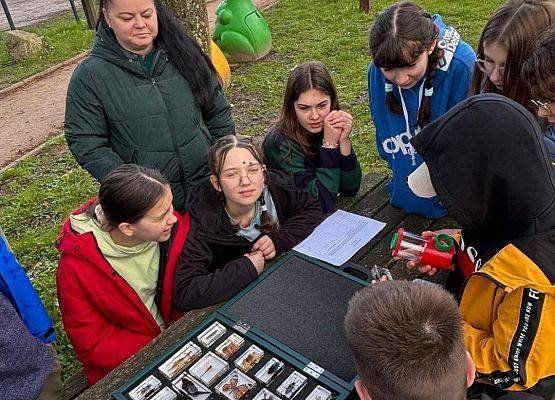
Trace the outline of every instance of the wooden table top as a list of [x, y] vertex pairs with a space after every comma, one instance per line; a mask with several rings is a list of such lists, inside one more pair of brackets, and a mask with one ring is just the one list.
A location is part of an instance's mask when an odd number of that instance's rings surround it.
[[[389, 204], [389, 200], [385, 185], [388, 179], [385, 175], [373, 174], [367, 174], [363, 179], [360, 191], [355, 198], [340, 198], [339, 207], [348, 211], [373, 218], [386, 223], [386, 227], [356, 254], [352, 257], [351, 261], [370, 268], [374, 265], [384, 266], [390, 269], [394, 279], [407, 279], [411, 280], [421, 276], [418, 272], [408, 270], [403, 262], [397, 262], [391, 259], [389, 247], [392, 234], [400, 227], [404, 227], [408, 231], [419, 233], [425, 230], [433, 230], [457, 226], [453, 220], [446, 218], [436, 221], [429, 220], [414, 214], [407, 214], [400, 209]], [[207, 308], [190, 312], [183, 318], [175, 323], [135, 355], [126, 361], [99, 382], [81, 394], [77, 400], [91, 400], [110, 399], [113, 392], [181, 338], [191, 331], [210, 314], [220, 306], [216, 305]]]

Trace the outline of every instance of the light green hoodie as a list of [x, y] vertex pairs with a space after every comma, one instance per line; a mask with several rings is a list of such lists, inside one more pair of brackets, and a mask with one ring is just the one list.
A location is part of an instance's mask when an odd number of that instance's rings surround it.
[[115, 243], [109, 233], [101, 229], [100, 225], [95, 219], [90, 217], [85, 213], [75, 215], [70, 215], [71, 228], [80, 234], [92, 232], [101, 251], [108, 262], [127, 282], [136, 292], [157, 322], [161, 329], [165, 328], [163, 319], [155, 302], [155, 297], [158, 279], [160, 256], [160, 248], [159, 243], [154, 241], [142, 243], [138, 245], [130, 247], [122, 246]]

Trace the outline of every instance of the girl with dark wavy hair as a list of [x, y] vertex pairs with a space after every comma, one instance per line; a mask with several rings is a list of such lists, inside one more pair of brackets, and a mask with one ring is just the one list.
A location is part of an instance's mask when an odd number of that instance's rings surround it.
[[170, 183], [174, 196], [174, 205], [177, 210], [183, 210], [188, 192], [191, 187], [208, 180], [209, 170], [205, 155], [213, 142], [221, 137], [235, 132], [229, 104], [226, 99], [212, 63], [193, 38], [184, 32], [181, 25], [160, 0], [101, 0], [96, 36], [90, 55], [76, 68], [69, 85], [66, 106], [65, 135], [70, 149], [78, 163], [86, 169], [100, 182], [108, 172], [125, 163], [134, 163], [154, 168], [160, 171]]
[[414, 150], [409, 140], [425, 126], [467, 97], [475, 53], [461, 38], [455, 28], [446, 25], [439, 15], [431, 15], [417, 5], [407, 0], [392, 5], [379, 14], [369, 32], [369, 46], [373, 60], [368, 69], [368, 81], [370, 110], [375, 127], [378, 153], [386, 161], [394, 176], [388, 185], [391, 204], [402, 208], [408, 212], [417, 213], [429, 218], [439, 218], [446, 214], [445, 210], [439, 203], [437, 198], [423, 199], [414, 195], [407, 186], [407, 177], [422, 163], [422, 159]]
[[324, 212], [333, 212], [337, 202], [338, 195], [354, 196], [360, 187], [361, 177], [361, 169], [350, 140], [352, 128], [352, 115], [340, 109], [337, 93], [331, 77], [323, 64], [318, 61], [309, 61], [296, 66], [291, 72], [287, 82], [280, 119], [264, 141], [264, 155], [269, 167], [287, 171], [293, 174], [295, 181], [299, 187], [320, 201]]
[[263, 270], [266, 261], [285, 251], [289, 250], [309, 235], [324, 217], [320, 205], [306, 193], [298, 189], [289, 175], [283, 172], [266, 171], [260, 149], [248, 138], [238, 138], [232, 135], [219, 139], [212, 147], [208, 158], [211, 170], [210, 182], [199, 187], [190, 196], [187, 207], [191, 216], [191, 228], [182, 256], [183, 262], [175, 272], [174, 304], [183, 311], [206, 307], [226, 300], [238, 293], [258, 277]]

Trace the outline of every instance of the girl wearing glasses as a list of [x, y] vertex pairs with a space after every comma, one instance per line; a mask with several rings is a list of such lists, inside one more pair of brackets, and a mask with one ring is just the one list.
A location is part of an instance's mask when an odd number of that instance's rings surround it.
[[510, 98], [522, 105], [532, 112], [535, 112], [530, 89], [521, 72], [523, 62], [529, 59], [534, 47], [534, 43], [551, 24], [555, 23], [555, 3], [551, 0], [509, 0], [496, 10], [485, 25], [478, 43], [477, 56], [472, 81], [472, 93], [498, 93]]
[[175, 271], [174, 305], [185, 311], [205, 307], [224, 301], [232, 297], [257, 278], [264, 268], [265, 261], [273, 258], [278, 254], [293, 247], [309, 235], [323, 218], [321, 207], [317, 201], [298, 189], [288, 175], [282, 172], [267, 172], [262, 162], [261, 152], [251, 140], [230, 135], [219, 139], [212, 147], [209, 154], [209, 163], [211, 171], [210, 181], [189, 194], [187, 206], [191, 216], [191, 227], [182, 256], [182, 262]]
[[307, 61], [295, 67], [288, 78], [280, 119], [264, 141], [264, 154], [269, 167], [287, 171], [293, 174], [296, 184], [312, 196], [320, 201], [324, 212], [331, 212], [335, 209], [338, 195], [353, 196], [358, 192], [362, 175], [360, 166], [350, 140], [352, 125], [352, 115], [340, 109], [336, 91], [330, 75], [322, 63], [318, 61]]
[[552, 161], [555, 165], [555, 28], [551, 28], [539, 41], [531, 55], [523, 65], [523, 80], [528, 83], [533, 97], [531, 102], [536, 108], [538, 117], [545, 119], [548, 123], [548, 127], [545, 133], [546, 144]]
[[368, 68], [368, 81], [370, 110], [375, 127], [378, 153], [388, 164], [393, 173], [392, 179], [387, 186], [392, 204], [412, 213], [417, 213], [429, 218], [439, 218], [447, 213], [435, 197], [429, 199], [419, 198], [408, 188], [407, 177], [422, 163], [422, 159], [414, 150], [409, 141], [423, 127], [443, 114], [467, 96], [475, 54], [453, 27], [447, 26], [439, 15], [432, 16], [414, 3], [405, 1], [393, 4], [378, 15], [369, 33], [369, 45], [373, 61]]

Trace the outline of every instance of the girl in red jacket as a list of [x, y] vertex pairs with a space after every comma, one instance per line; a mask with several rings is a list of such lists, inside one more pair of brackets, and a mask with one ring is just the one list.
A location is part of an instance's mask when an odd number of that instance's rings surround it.
[[64, 326], [79, 360], [83, 365], [88, 384], [93, 384], [148, 343], [170, 324], [178, 318], [178, 313], [172, 309], [173, 283], [174, 271], [182, 250], [188, 228], [188, 216], [183, 217], [173, 210], [171, 189], [167, 181], [157, 171], [130, 164], [121, 166], [106, 176], [100, 188], [98, 199], [92, 199], [72, 214], [65, 222], [56, 244], [61, 253], [57, 275], [58, 298]]

